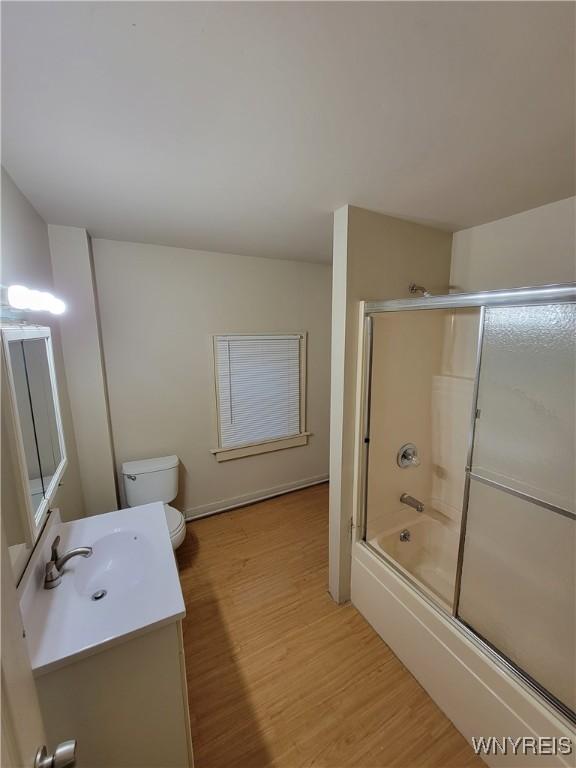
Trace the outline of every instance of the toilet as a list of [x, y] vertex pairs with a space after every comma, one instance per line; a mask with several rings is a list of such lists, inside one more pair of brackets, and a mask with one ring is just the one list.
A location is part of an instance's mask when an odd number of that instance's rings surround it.
[[133, 507], [157, 501], [163, 501], [167, 524], [173, 549], [177, 549], [182, 543], [186, 534], [185, 520], [183, 514], [168, 503], [176, 497], [178, 490], [178, 472], [179, 458], [175, 455], [127, 462], [122, 464], [122, 472], [127, 503], [129, 507]]

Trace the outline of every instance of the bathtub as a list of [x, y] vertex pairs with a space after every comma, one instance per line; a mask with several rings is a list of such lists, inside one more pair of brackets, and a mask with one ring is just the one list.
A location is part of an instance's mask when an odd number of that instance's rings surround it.
[[369, 540], [369, 544], [378, 552], [383, 553], [394, 560], [408, 575], [418, 580], [425, 589], [446, 608], [451, 609], [454, 590], [459, 541], [459, 527], [454, 521], [434, 510], [415, 515], [402, 509], [394, 513], [395, 525]]

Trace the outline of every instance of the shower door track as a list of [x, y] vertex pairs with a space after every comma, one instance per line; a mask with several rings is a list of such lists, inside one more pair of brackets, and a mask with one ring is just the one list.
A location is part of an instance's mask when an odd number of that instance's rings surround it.
[[[357, 449], [359, 482], [355, 501], [357, 541], [397, 575], [461, 634], [518, 682], [542, 700], [549, 707], [572, 723], [576, 723], [576, 713], [547, 690], [461, 618], [458, 611], [466, 529], [466, 519], [470, 482], [471, 478], [489, 485], [494, 484], [502, 490], [574, 519], [574, 513], [531, 497], [471, 472], [479, 381], [485, 308], [495, 306], [520, 306], [576, 302], [576, 282], [535, 287], [471, 293], [460, 293], [437, 296], [361, 302], [363, 321], [361, 328], [362, 355], [362, 386], [360, 422], [361, 426], [361, 444]], [[372, 318], [380, 313], [411, 310], [468, 308], [481, 307], [471, 423], [469, 430], [465, 488], [459, 549], [452, 612], [446, 610], [426, 592], [418, 580], [410, 575], [389, 556], [379, 551], [366, 540], [368, 467], [370, 436], [370, 395], [373, 349]]]
[[537, 304], [558, 303], [564, 301], [572, 302], [576, 300], [576, 283], [561, 283], [541, 286], [479, 292], [446, 294], [428, 297], [418, 297], [364, 302], [364, 315], [369, 316], [383, 312], [405, 310], [483, 307], [493, 306], [519, 306]]

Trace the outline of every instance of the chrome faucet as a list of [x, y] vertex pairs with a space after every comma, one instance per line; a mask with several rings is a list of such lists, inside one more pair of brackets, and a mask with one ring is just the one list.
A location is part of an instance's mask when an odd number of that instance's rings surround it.
[[405, 504], [413, 508], [417, 511], [421, 513], [424, 511], [424, 505], [422, 502], [406, 493], [403, 493], [400, 498], [401, 503]]
[[51, 553], [51, 559], [46, 565], [44, 584], [44, 589], [50, 589], [54, 588], [60, 584], [62, 576], [62, 570], [67, 562], [72, 558], [77, 556], [90, 557], [93, 552], [92, 547], [77, 547], [60, 556], [58, 552], [58, 547], [60, 543], [60, 536], [58, 535], [53, 542]]

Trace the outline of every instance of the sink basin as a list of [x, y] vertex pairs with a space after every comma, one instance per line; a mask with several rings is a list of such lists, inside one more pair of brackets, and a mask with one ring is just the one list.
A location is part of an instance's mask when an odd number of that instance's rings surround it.
[[144, 535], [135, 530], [117, 530], [96, 540], [90, 545], [93, 549], [93, 555], [76, 568], [74, 579], [76, 589], [81, 596], [91, 598], [98, 590], [106, 590], [107, 597], [120, 598], [135, 590], [142, 589], [153, 578], [150, 566], [153, 561], [154, 550]]
[[[165, 624], [177, 621], [185, 615], [184, 603], [163, 504], [159, 502], [89, 517], [68, 523], [55, 522], [44, 535], [35, 551], [28, 571], [19, 588], [20, 604], [33, 673], [39, 675]], [[94, 552], [89, 558], [75, 557], [68, 561], [62, 572], [62, 580], [56, 588], [49, 590], [43, 588], [44, 566], [50, 556], [50, 545], [57, 534], [61, 537], [60, 549], [62, 553], [79, 546], [91, 546]]]

